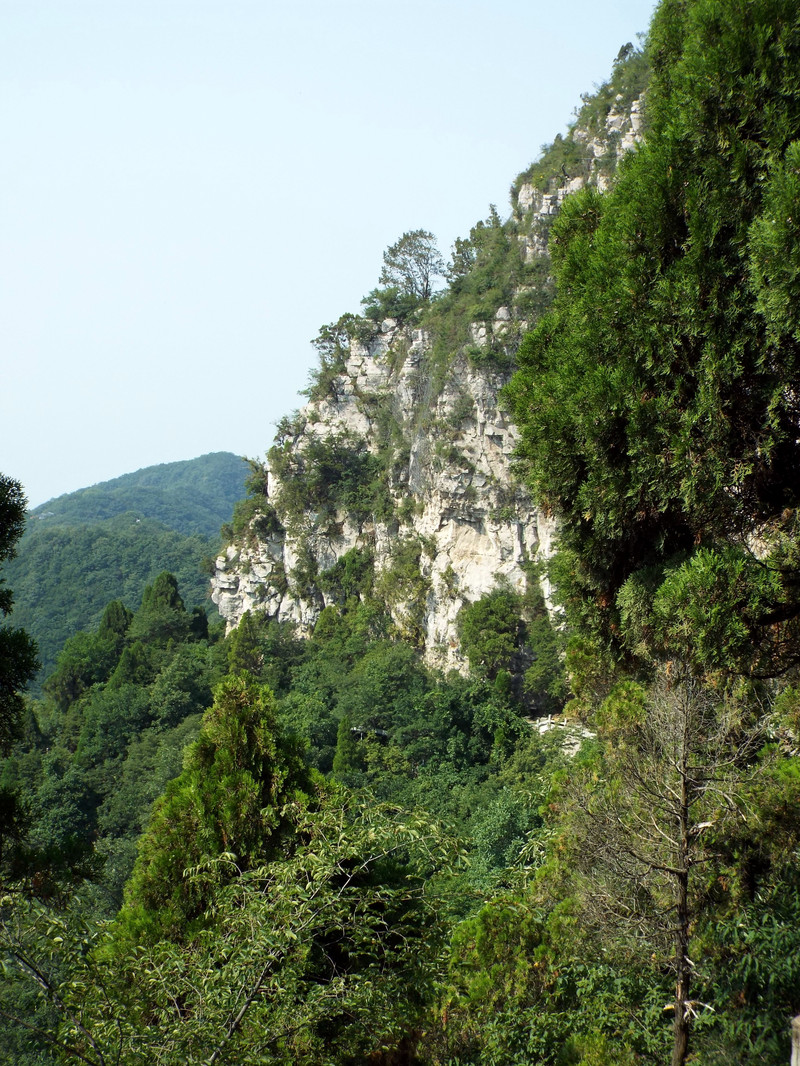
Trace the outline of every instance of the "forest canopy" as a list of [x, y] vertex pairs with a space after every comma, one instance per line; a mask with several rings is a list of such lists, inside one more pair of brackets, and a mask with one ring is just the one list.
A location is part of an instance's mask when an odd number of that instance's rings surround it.
[[648, 137], [623, 165], [613, 189], [604, 196], [589, 188], [568, 199], [553, 229], [550, 247], [558, 285], [555, 304], [524, 342], [518, 355], [520, 367], [506, 395], [522, 435], [521, 456], [536, 497], [560, 518], [560, 557], [552, 570], [574, 629], [615, 662], [684, 655], [704, 669], [718, 667], [761, 676], [779, 675], [799, 662], [796, 534], [800, 456], [797, 363], [799, 337], [790, 312], [777, 323], [777, 309], [795, 305], [798, 237], [787, 221], [798, 206], [797, 162], [800, 104], [796, 78], [800, 41], [796, 11], [782, 3], [727, 4], [665, 0], [654, 17], [647, 48], [653, 71], [647, 94]]

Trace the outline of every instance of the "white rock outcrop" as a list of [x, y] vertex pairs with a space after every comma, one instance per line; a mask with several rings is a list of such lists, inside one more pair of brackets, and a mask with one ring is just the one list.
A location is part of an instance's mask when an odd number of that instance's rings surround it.
[[[293, 436], [282, 445], [299, 459], [314, 441], [348, 440], [386, 458], [386, 423], [391, 422], [394, 451], [385, 471], [392, 515], [359, 516], [343, 511], [288, 516], [282, 512], [280, 480], [274, 471], [268, 472], [266, 504], [273, 504], [285, 528], [283, 532], [247, 536], [217, 558], [211, 596], [231, 629], [248, 610], [264, 611], [271, 618], [295, 623], [300, 633], [310, 633], [322, 609], [336, 599], [324, 577], [346, 553], [358, 548], [367, 553], [396, 625], [421, 647], [429, 664], [445, 669], [467, 669], [459, 648], [457, 620], [461, 608], [500, 585], [524, 592], [533, 561], [552, 554], [553, 522], [537, 510], [511, 471], [518, 434], [499, 404], [499, 390], [508, 378], [508, 361], [470, 360], [470, 351], [512, 354], [529, 322], [516, 309], [517, 299], [530, 293], [530, 285], [496, 310], [491, 320], [471, 323], [467, 345], [453, 354], [443, 372], [431, 335], [419, 328], [406, 329], [389, 317], [376, 326], [369, 340], [351, 340], [344, 369], [330, 381], [325, 396], [307, 404], [293, 421]], [[602, 189], [609, 172], [608, 159], [636, 146], [641, 128], [641, 103], [637, 99], [629, 111], [614, 102], [598, 134], [575, 129], [569, 134], [585, 146], [586, 171], [574, 176], [563, 174], [561, 184], [546, 193], [525, 182], [517, 189], [513, 205], [526, 262], [545, 254], [549, 219], [557, 213], [566, 196], [591, 182]], [[399, 546], [416, 544], [417, 580], [391, 580]], [[552, 611], [551, 587], [540, 577], [546, 603]]]
[[[302, 453], [310, 440], [347, 436], [378, 453], [377, 428], [370, 413], [381, 404], [388, 406], [405, 442], [406, 459], [394, 467], [390, 488], [398, 516], [389, 520], [357, 521], [344, 512], [321, 524], [309, 513], [283, 533], [229, 547], [217, 560], [212, 583], [213, 600], [230, 628], [236, 625], [246, 610], [259, 610], [308, 632], [331, 596], [320, 588], [302, 588], [298, 575], [302, 557], [311, 554], [316, 572], [324, 573], [352, 548], [370, 549], [377, 577], [391, 570], [397, 543], [414, 537], [423, 545], [419, 568], [427, 589], [424, 600], [398, 598], [390, 607], [401, 631], [413, 615], [428, 663], [444, 668], [465, 669], [458, 647], [457, 616], [462, 604], [476, 600], [501, 583], [523, 592], [527, 579], [525, 569], [551, 537], [550, 523], [537, 511], [509, 471], [517, 438], [514, 428], [498, 404], [498, 390], [506, 378], [476, 370], [462, 355], [450, 366], [444, 386], [435, 398], [430, 397], [430, 375], [419, 367], [430, 355], [431, 338], [420, 330], [407, 331], [387, 323], [367, 345], [353, 341], [346, 367], [325, 399], [306, 404], [296, 424], [305, 426], [291, 446]], [[270, 472], [267, 494], [280, 511], [281, 481]], [[482, 326], [481, 337], [507, 325], [512, 315], [502, 307], [493, 327]]]

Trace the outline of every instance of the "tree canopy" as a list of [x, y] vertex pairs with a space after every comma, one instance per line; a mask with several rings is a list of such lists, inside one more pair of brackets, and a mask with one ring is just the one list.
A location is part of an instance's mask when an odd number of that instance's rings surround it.
[[[38, 666], [35, 643], [24, 630], [8, 625], [4, 620], [0, 626], [0, 754], [6, 754], [19, 730], [22, 707], [21, 691], [32, 677]], [[21, 484], [9, 477], [0, 474], [0, 562], [5, 562], [14, 556], [18, 540], [24, 531], [26, 500]], [[13, 594], [0, 577], [0, 619], [8, 618], [13, 606]]]
[[404, 233], [395, 244], [391, 245], [383, 254], [383, 266], [379, 280], [382, 285], [398, 288], [402, 294], [408, 295], [421, 302], [428, 301], [432, 295], [434, 281], [445, 275], [445, 263], [436, 245], [435, 236], [431, 233], [420, 229]]
[[[783, 671], [800, 653], [795, 548], [800, 462], [796, 328], [778, 310], [794, 304], [797, 231], [783, 220], [798, 207], [795, 165], [800, 124], [800, 30], [793, 5], [776, 0], [721, 5], [711, 0], [664, 0], [654, 17], [648, 46], [654, 74], [647, 96], [648, 136], [606, 196], [588, 189], [566, 200], [550, 241], [559, 295], [519, 352], [520, 367], [506, 395], [522, 434], [520, 452], [537, 499], [560, 518], [562, 559], [554, 574], [574, 625], [619, 657], [648, 646], [671, 654], [681, 651], [710, 665], [714, 654], [736, 668], [765, 674]], [[724, 634], [718, 626], [712, 640], [695, 640], [668, 618], [708, 612], [708, 605], [738, 622]]]

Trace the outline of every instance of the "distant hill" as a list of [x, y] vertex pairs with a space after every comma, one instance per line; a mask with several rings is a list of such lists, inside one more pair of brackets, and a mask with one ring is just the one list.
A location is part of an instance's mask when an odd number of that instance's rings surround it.
[[4, 575], [15, 596], [13, 624], [24, 627], [37, 640], [42, 664], [39, 682], [51, 672], [58, 653], [69, 635], [97, 624], [108, 601], [119, 598], [132, 608], [138, 607], [145, 585], [164, 569], [175, 573], [186, 607], [201, 605], [210, 609], [208, 559], [218, 550], [220, 526], [231, 519], [234, 503], [243, 497], [249, 466], [244, 459], [229, 453], [213, 453], [196, 459], [154, 466], [56, 498], [32, 510], [17, 556], [4, 566]]
[[[250, 472], [246, 460], [231, 453], [219, 452], [205, 455], [196, 459], [156, 465], [58, 497], [30, 511], [31, 518], [47, 525], [81, 525], [101, 521], [131, 511], [138, 517], [154, 519], [171, 529], [187, 535], [197, 534], [216, 538], [223, 524], [230, 521], [234, 504], [243, 497], [245, 476]], [[30, 523], [29, 532], [35, 527]]]

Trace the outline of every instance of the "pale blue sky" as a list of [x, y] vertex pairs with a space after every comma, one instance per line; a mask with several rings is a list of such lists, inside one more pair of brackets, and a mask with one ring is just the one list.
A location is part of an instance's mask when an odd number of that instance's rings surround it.
[[297, 407], [315, 355], [309, 343], [321, 325], [359, 307], [360, 298], [377, 284], [383, 249], [411, 228], [433, 230], [444, 252], [495, 204], [505, 217], [511, 181], [570, 120], [581, 94], [607, 78], [619, 47], [647, 28], [654, 0], [491, 0], [308, 0], [292, 8], [266, 0], [0, 0], [0, 334], [4, 351], [0, 471], [22, 481], [32, 503], [149, 465], [224, 450], [261, 457], [270, 445], [278, 418]]

